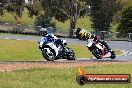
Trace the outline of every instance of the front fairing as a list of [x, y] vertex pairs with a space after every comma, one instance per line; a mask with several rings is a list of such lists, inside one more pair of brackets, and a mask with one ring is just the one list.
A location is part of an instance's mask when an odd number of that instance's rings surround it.
[[87, 42], [87, 47], [92, 47], [93, 43], [94, 43], [93, 39], [88, 39]]
[[40, 39], [39, 45], [40, 43], [40, 47], [44, 46], [42, 45], [44, 44], [51, 43], [49, 42], [53, 43], [57, 40], [55, 38], [43, 37]]
[[44, 43], [48, 42], [47, 41], [47, 38], [46, 37], [42, 37], [40, 41], [39, 47], [41, 47], [42, 48]]

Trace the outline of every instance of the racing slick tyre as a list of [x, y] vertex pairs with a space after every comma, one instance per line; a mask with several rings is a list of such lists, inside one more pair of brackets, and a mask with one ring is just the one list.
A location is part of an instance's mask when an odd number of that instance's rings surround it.
[[92, 54], [98, 59], [102, 59], [100, 52], [101, 51], [97, 48], [93, 48], [95, 49], [92, 49]]
[[66, 48], [69, 52], [67, 56], [67, 60], [75, 60], [76, 58], [75, 54], [73, 50], [67, 47], [68, 48]]
[[54, 51], [50, 48], [45, 48], [42, 50], [42, 54], [44, 58], [48, 61], [54, 61], [55, 59], [55, 55]]

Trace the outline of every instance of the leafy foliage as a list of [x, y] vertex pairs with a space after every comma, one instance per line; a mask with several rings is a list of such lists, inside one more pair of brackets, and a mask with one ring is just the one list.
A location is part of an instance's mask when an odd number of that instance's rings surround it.
[[12, 14], [17, 22], [18, 23], [20, 23], [21, 18], [20, 20], [21, 16], [22, 18], [22, 13], [24, 9], [24, 0], [0, 0], [1, 5], [0, 6], [0, 15], [3, 15], [4, 14], [4, 10], [6, 10]]
[[90, 4], [91, 8], [91, 21], [93, 22], [92, 26], [93, 28], [96, 32], [103, 31], [109, 31], [110, 29], [110, 23], [112, 22], [112, 18], [115, 13], [120, 9], [120, 3], [118, 1], [114, 0], [92, 0], [88, 2]]
[[131, 32], [132, 32], [132, 6], [130, 6], [126, 7], [124, 10], [123, 8], [122, 14], [122, 18], [120, 24], [118, 26], [117, 31], [118, 31], [124, 34], [125, 32], [125, 34]]
[[42, 14], [43, 11], [42, 10], [41, 4], [39, 0], [32, 0], [34, 1], [30, 1], [30, 3], [25, 4], [25, 7], [28, 9], [29, 13], [29, 17], [33, 17], [33, 15], [38, 16], [41, 14]]
[[51, 18], [46, 16], [47, 15], [43, 15], [39, 16], [37, 19], [36, 17], [35, 25], [34, 23], [36, 31], [39, 31], [40, 28], [37, 27], [41, 26], [43, 28], [51, 27], [55, 28], [55, 23], [51, 21], [53, 20]]
[[52, 17], [56, 17], [54, 18], [57, 19], [59, 21], [63, 22], [69, 19], [70, 19], [70, 27], [69, 25], [70, 29], [69, 27], [70, 31], [69, 35], [71, 38], [73, 34], [73, 30], [71, 29], [75, 29], [76, 25], [76, 20], [77, 22], [78, 17], [85, 15], [86, 9], [87, 8], [88, 8], [87, 4], [86, 4], [85, 0], [41, 0], [41, 2], [42, 6], [45, 11], [45, 13]]
[[22, 16], [22, 12], [24, 9], [24, 0], [10, 0], [9, 3], [6, 4], [6, 10], [11, 13], [15, 13], [18, 17], [21, 17]]
[[4, 7], [7, 1], [8, 0], [0, 0], [0, 15], [3, 16], [4, 15], [4, 11], [5, 7]]

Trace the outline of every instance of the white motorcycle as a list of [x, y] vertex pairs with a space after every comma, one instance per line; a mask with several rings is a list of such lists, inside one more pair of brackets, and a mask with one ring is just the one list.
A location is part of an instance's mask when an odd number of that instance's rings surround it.
[[66, 48], [67, 43], [66, 40], [57, 39], [57, 37], [52, 34], [48, 34], [46, 37], [42, 37], [40, 42], [39, 43], [39, 48], [42, 52], [43, 57], [48, 61], [53, 61], [59, 59], [76, 60], [75, 59], [75, 54], [73, 50], [67, 47]]
[[[87, 46], [88, 48], [97, 59], [102, 59], [107, 57], [111, 57], [109, 58], [114, 59], [116, 56], [114, 51], [112, 51], [108, 45], [106, 48], [106, 46], [107, 42], [105, 41], [100, 42], [102, 41], [93, 41], [93, 39], [88, 39], [87, 44]], [[107, 48], [108, 47], [109, 47], [109, 49]]]

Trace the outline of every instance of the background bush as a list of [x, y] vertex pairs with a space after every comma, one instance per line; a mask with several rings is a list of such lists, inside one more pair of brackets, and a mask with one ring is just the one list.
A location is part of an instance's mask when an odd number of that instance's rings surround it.
[[132, 5], [130, 6], [129, 6], [124, 9], [123, 8], [122, 14], [122, 18], [120, 24], [118, 26], [117, 31], [118, 31], [123, 34], [132, 33]]
[[37, 32], [38, 34], [40, 32], [40, 28], [42, 28], [53, 27], [55, 31], [56, 29], [55, 24], [56, 23], [51, 20], [53, 19], [45, 15], [41, 15], [37, 18], [36, 19], [34, 25]]

